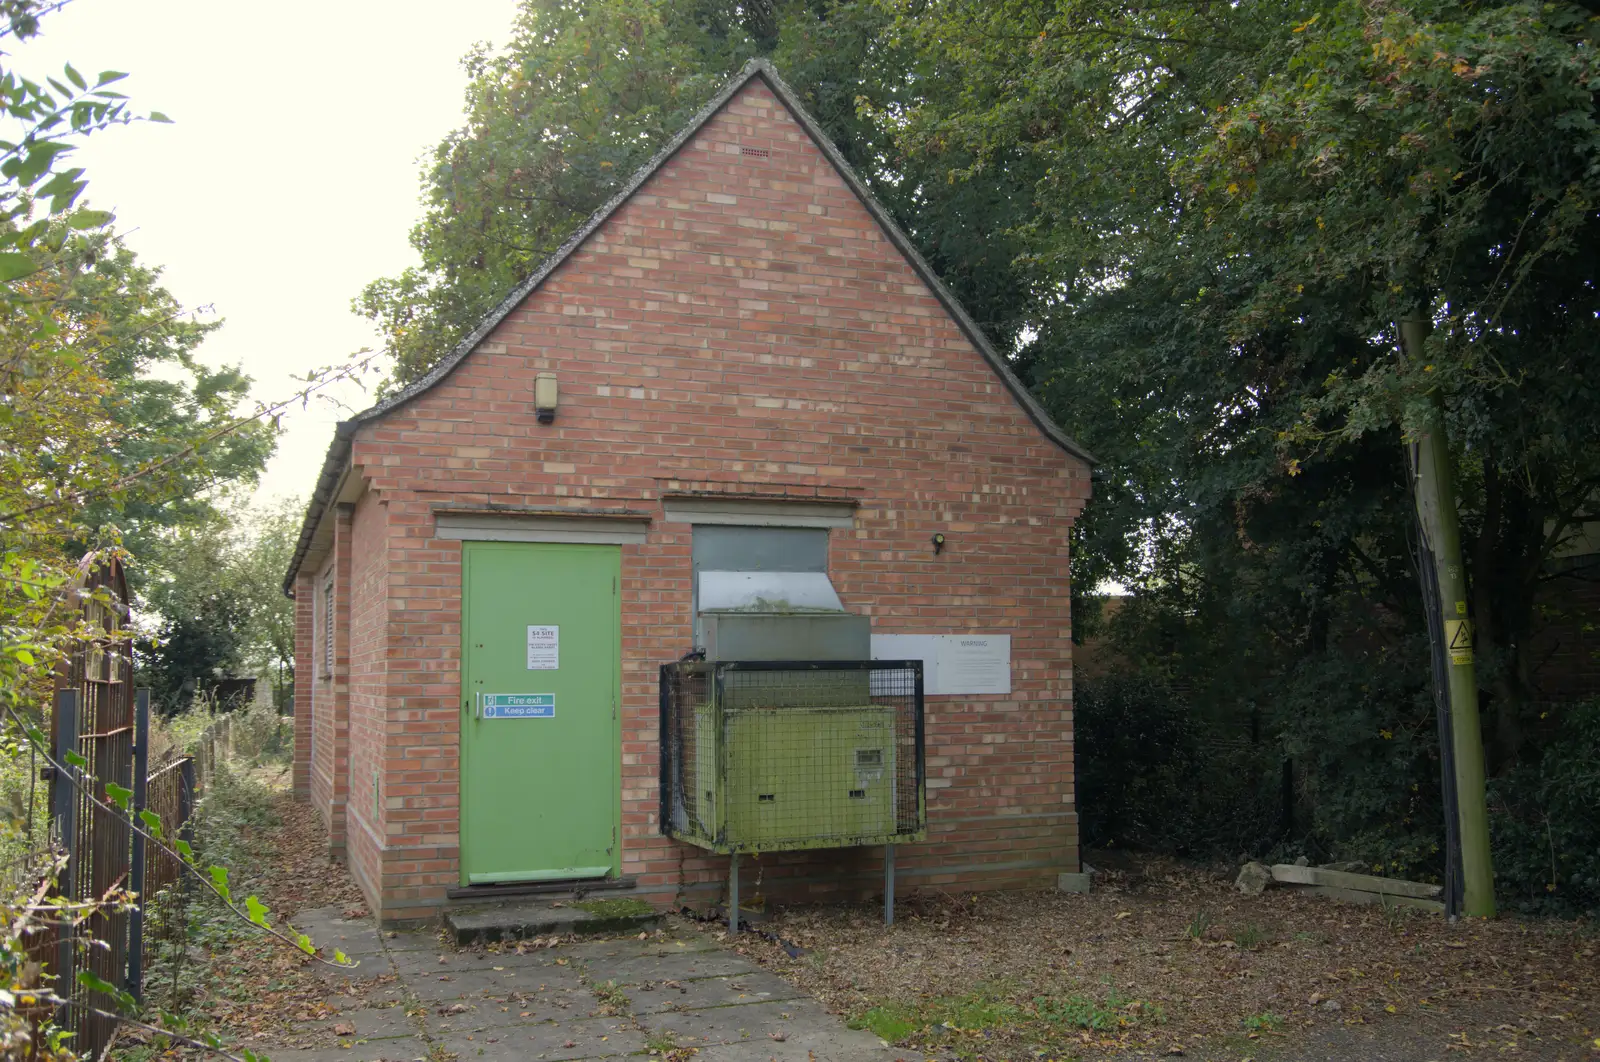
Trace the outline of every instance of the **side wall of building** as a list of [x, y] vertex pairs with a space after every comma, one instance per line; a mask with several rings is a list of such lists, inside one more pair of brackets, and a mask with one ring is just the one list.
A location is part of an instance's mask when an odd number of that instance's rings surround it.
[[305, 688], [308, 705], [307, 789], [310, 801], [328, 828], [328, 849], [335, 858], [344, 858], [346, 843], [346, 808], [349, 785], [349, 713], [351, 507], [338, 505], [328, 517], [333, 523], [333, 547], [309, 581], [303, 574], [297, 581], [297, 616], [303, 608], [310, 616], [310, 638], [303, 646], [297, 638], [297, 705]]
[[353, 876], [373, 904], [379, 903], [383, 841], [382, 805], [384, 789], [383, 765], [387, 723], [388, 672], [392, 649], [389, 639], [389, 584], [386, 506], [379, 497], [367, 492], [355, 502], [340, 507], [349, 514], [349, 560], [348, 658], [348, 800], [346, 806], [347, 861]]
[[296, 801], [306, 803], [312, 800], [312, 775], [314, 682], [312, 678], [312, 658], [315, 627], [313, 577], [302, 572], [296, 579], [294, 585], [295, 646], [294, 651], [296, 681], [293, 690], [294, 742], [292, 777], [292, 795]]

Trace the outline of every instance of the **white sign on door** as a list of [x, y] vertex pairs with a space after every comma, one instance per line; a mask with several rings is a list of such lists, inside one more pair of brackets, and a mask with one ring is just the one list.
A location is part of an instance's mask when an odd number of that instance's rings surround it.
[[554, 625], [528, 625], [527, 630], [527, 670], [554, 670], [559, 668], [559, 627]]

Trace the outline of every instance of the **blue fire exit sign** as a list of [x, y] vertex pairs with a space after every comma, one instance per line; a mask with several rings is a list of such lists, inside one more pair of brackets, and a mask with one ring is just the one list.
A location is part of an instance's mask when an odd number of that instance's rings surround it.
[[482, 694], [482, 717], [489, 719], [553, 718], [555, 713], [555, 695], [550, 693], [534, 694]]

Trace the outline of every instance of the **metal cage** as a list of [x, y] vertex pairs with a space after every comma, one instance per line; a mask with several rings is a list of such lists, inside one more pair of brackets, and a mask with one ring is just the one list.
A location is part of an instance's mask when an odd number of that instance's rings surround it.
[[668, 836], [721, 853], [895, 844], [922, 840], [925, 832], [923, 681], [921, 661], [723, 662], [685, 661], [661, 667], [661, 831]]

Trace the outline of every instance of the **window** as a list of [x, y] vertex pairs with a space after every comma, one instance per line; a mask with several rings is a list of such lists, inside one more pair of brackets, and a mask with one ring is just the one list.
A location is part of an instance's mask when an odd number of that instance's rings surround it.
[[322, 672], [325, 678], [333, 675], [334, 654], [334, 584], [331, 576], [324, 585], [323, 600], [323, 665]]

